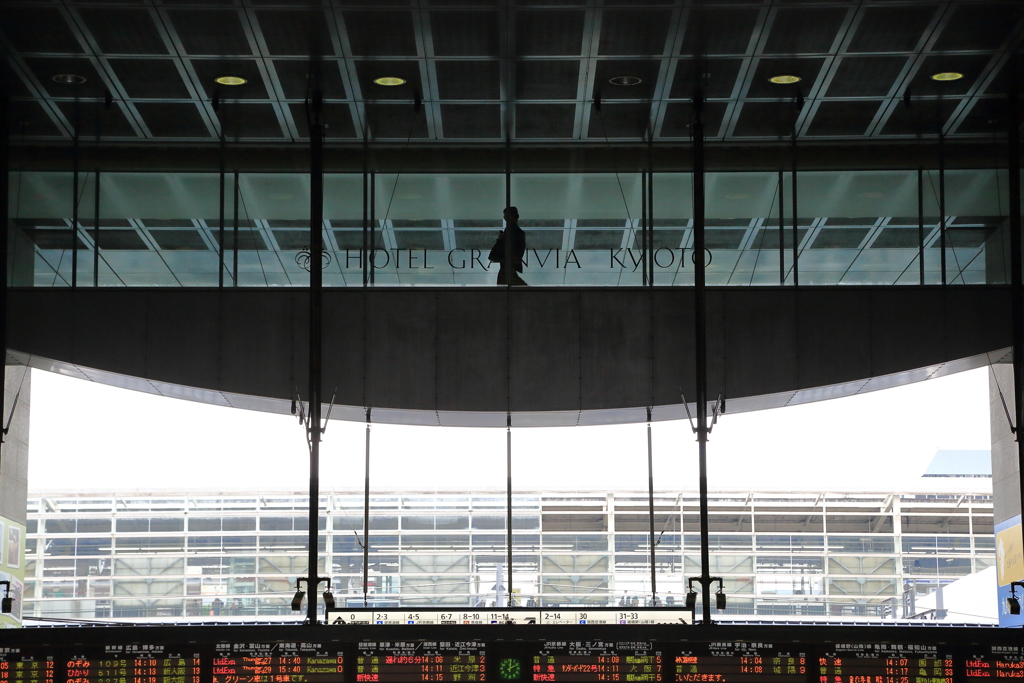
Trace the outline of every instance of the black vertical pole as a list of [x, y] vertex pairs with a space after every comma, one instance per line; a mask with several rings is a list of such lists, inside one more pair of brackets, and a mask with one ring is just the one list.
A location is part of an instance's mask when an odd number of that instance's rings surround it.
[[653, 467], [653, 451], [651, 421], [651, 407], [647, 407], [647, 414], [648, 477], [649, 491], [649, 529], [650, 539], [649, 544], [652, 606], [657, 606], [656, 569], [656, 552], [654, 502]]
[[799, 246], [798, 231], [798, 199], [797, 178], [796, 133], [794, 129], [792, 141], [791, 171], [792, 181], [791, 185], [792, 199], [792, 237], [793, 239], [792, 250], [794, 286], [798, 286], [799, 282], [798, 259], [798, 250]]
[[941, 281], [942, 285], [947, 285], [946, 266], [946, 222], [945, 199], [944, 148], [944, 135], [940, 129], [939, 140], [939, 192], [940, 226], [940, 235]]
[[924, 221], [923, 196], [923, 169], [919, 168], [917, 172], [918, 184], [918, 225], [919, 259], [919, 284], [924, 286], [925, 282]]
[[784, 171], [780, 168], [778, 175], [779, 216], [779, 253], [780, 275], [780, 286], [785, 285], [785, 256], [784, 233], [785, 229], [784, 210]]
[[707, 464], [707, 429], [706, 325], [705, 240], [705, 178], [703, 106], [704, 102], [702, 91], [698, 88], [694, 95], [693, 148], [694, 244], [693, 250], [695, 269], [695, 357], [696, 405], [699, 454], [700, 520], [701, 538], [702, 592], [703, 624], [711, 624], [709, 533]]
[[225, 261], [224, 257], [225, 233], [225, 140], [222, 133], [220, 141], [220, 160], [219, 183], [219, 223], [218, 246], [219, 265], [218, 284], [219, 289], [224, 287], [224, 275]]
[[[9, 131], [9, 106], [7, 93], [0, 93], [0, 169], [3, 175], [0, 184], [0, 217], [2, 217], [2, 231], [0, 231], [0, 336], [3, 346], [4, 362], [0, 363], [0, 391], [5, 387], [6, 377], [7, 321], [7, 299], [9, 284], [8, 261], [8, 246], [10, 222], [9, 215], [9, 180], [10, 170]], [[0, 415], [6, 416], [4, 393], [0, 393]], [[2, 449], [2, 441], [0, 441], [0, 449]]]
[[369, 192], [370, 198], [369, 202], [370, 208], [370, 248], [368, 260], [369, 276], [369, 280], [371, 287], [375, 282], [375, 254], [377, 241], [376, 232], [377, 224], [375, 214], [375, 201], [376, 197], [375, 188], [375, 172], [370, 170], [370, 185]]
[[[506, 338], [506, 367], [508, 387], [507, 392], [506, 458], [507, 474], [506, 498], [507, 512], [507, 606], [513, 606], [513, 517], [512, 490], [512, 446], [510, 401], [511, 383], [510, 355], [511, 351], [511, 284], [513, 280], [513, 268], [511, 230], [511, 224], [506, 220], [504, 235], [504, 266], [506, 274], [506, 311], [507, 315]], [[505, 207], [511, 207], [511, 159], [510, 136], [507, 130], [505, 150]]]
[[506, 446], [507, 484], [506, 498], [507, 512], [507, 547], [508, 583], [507, 590], [508, 598], [507, 603], [509, 607], [513, 607], [513, 515], [512, 492], [512, 447], [511, 424], [511, 416], [508, 412], [507, 417]]
[[100, 213], [100, 189], [101, 175], [99, 169], [95, 169], [94, 216], [94, 242], [93, 265], [94, 271], [93, 286], [98, 288], [99, 255]]
[[[79, 217], [78, 213], [79, 205], [78, 199], [79, 177], [79, 157], [80, 153], [79, 146], [78, 122], [76, 119], [76, 129], [74, 133], [73, 144], [73, 194], [71, 240], [72, 262], [72, 275], [71, 284], [72, 288], [77, 288], [77, 250]], [[78, 105], [76, 101], [76, 111]]]
[[311, 105], [310, 136], [311, 142], [310, 249], [309, 324], [309, 431], [310, 455], [308, 580], [307, 585], [308, 594], [307, 611], [308, 624], [315, 625], [317, 621], [319, 508], [319, 456], [321, 436], [321, 365], [322, 283], [323, 175], [323, 157], [321, 115], [322, 102], [318, 83], [314, 90]]
[[1019, 125], [1016, 93], [1011, 93], [1009, 99], [1008, 160], [1009, 208], [1009, 222], [1010, 226], [1012, 302], [1014, 394], [1015, 424], [1017, 429], [1016, 435], [1022, 510], [1024, 512], [1024, 442], [1020, 433], [1024, 411], [1024, 290], [1024, 278], [1022, 274], [1021, 202], [1020, 183], [1020, 154]]
[[643, 269], [642, 285], [646, 287], [648, 285], [646, 256], [647, 250], [648, 232], [647, 200], [646, 202], [647, 190], [647, 174], [645, 169], [641, 176], [641, 197], [642, 201], [641, 222], [640, 226], [641, 230], [641, 238], [640, 243], [642, 254], [641, 256]]
[[371, 435], [371, 409], [367, 407], [366, 414], [365, 459], [363, 533], [363, 579], [362, 583], [364, 608], [368, 606], [367, 594], [368, 588], [369, 532], [370, 497], [370, 457]]
[[654, 216], [653, 167], [653, 134], [648, 139], [647, 172], [648, 176], [647, 191], [647, 211], [649, 226], [649, 232], [647, 248], [646, 261], [648, 272], [648, 281], [650, 286], [654, 287], [654, 229], [655, 223]]
[[369, 271], [367, 259], [369, 243], [368, 204], [368, 186], [369, 182], [368, 173], [367, 144], [367, 140], [364, 133], [362, 188], [362, 252], [360, 262], [362, 269], [362, 280], [364, 289], [368, 284], [369, 280]]
[[235, 170], [234, 175], [233, 220], [233, 237], [232, 241], [233, 249], [232, 278], [234, 287], [238, 287], [239, 283], [238, 273], [239, 261], [239, 204], [240, 196], [239, 177], [239, 172]]

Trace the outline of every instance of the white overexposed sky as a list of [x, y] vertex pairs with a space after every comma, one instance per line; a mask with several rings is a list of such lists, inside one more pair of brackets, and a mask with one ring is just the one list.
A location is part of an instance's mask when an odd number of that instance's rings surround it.
[[[295, 418], [165, 398], [36, 370], [32, 373], [29, 484], [30, 492], [110, 491], [115, 492], [303, 491], [308, 487], [309, 463], [303, 432]], [[989, 449], [990, 437], [987, 367], [920, 383], [845, 398], [765, 411], [722, 416], [708, 443], [710, 490], [891, 490], [921, 475], [937, 449]], [[647, 441], [645, 424], [592, 427], [529, 428], [513, 429], [513, 477], [515, 490], [647, 490]], [[372, 429], [371, 487], [375, 490], [505, 490], [506, 444], [504, 429], [398, 426], [375, 424]], [[321, 491], [363, 490], [365, 425], [331, 420], [322, 444]], [[654, 423], [653, 434], [655, 489], [661, 491], [697, 489], [697, 447], [687, 422]]]

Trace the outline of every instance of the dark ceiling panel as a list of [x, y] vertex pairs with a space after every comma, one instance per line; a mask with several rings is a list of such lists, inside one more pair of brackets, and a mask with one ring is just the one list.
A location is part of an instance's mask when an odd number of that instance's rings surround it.
[[[70, 228], [66, 230], [40, 229], [29, 228], [23, 230], [25, 234], [35, 245], [41, 249], [71, 249], [72, 239]], [[79, 238], [75, 240], [77, 244], [77, 248], [82, 250], [86, 249], [85, 243]]]
[[270, 55], [322, 56], [334, 55], [334, 49], [327, 26], [328, 16], [324, 11], [287, 9], [289, 10], [257, 10], [255, 13]]
[[874, 217], [829, 217], [824, 220], [824, 225], [832, 227], [835, 226], [873, 226], [878, 222], [878, 218]]
[[945, 124], [952, 112], [960, 103], [960, 99], [938, 101], [934, 100], [916, 101], [908, 108], [902, 103], [898, 104], [893, 110], [883, 128], [881, 135], [937, 135], [941, 125]]
[[808, 130], [808, 135], [817, 136], [858, 135], [864, 135], [877, 112], [881, 103], [876, 101], [825, 101], [820, 104]]
[[[140, 219], [144, 227], [149, 228], [192, 228], [194, 224], [191, 219], [186, 218], [168, 219]], [[101, 227], [103, 222], [101, 218]]]
[[168, 59], [114, 59], [107, 61], [130, 98], [143, 98], [186, 99], [190, 97], [189, 92], [178, 70], [174, 60]]
[[1024, 14], [1024, 3], [975, 3], [962, 3], [956, 7], [945, 28], [933, 46], [934, 51], [977, 50], [990, 50], [998, 47], [1008, 37], [1010, 32]]
[[845, 7], [794, 7], [778, 9], [764, 50], [764, 54], [783, 54], [824, 53], [829, 51], [848, 11]]
[[739, 248], [747, 231], [746, 229], [714, 229], [705, 231], [705, 247], [711, 249], [730, 249], [734, 250]]
[[[813, 86], [819, 74], [825, 59], [819, 58], [766, 58], [761, 59], [752, 78], [747, 97], [754, 98], [794, 98], [798, 90], [807, 93]], [[789, 74], [801, 77], [802, 81], [795, 85], [779, 85], [770, 82], [769, 78], [782, 74]]]
[[102, 52], [106, 54], [167, 54], [168, 50], [155, 25], [149, 11], [145, 9], [111, 8], [80, 8], [79, 14]]
[[820, 230], [810, 247], [812, 249], [856, 249], [871, 230], [868, 228], [837, 228], [827, 229]]
[[671, 19], [671, 12], [667, 10], [604, 10], [601, 21], [601, 34], [599, 50], [600, 55], [660, 55], [664, 53], [669, 24]]
[[433, 48], [435, 56], [484, 56], [499, 57], [498, 13], [490, 11], [451, 11], [439, 12], [435, 11], [430, 13], [431, 34], [433, 42]]
[[[191, 64], [207, 97], [212, 98], [216, 92], [223, 99], [268, 99], [268, 93], [262, 76], [259, 70], [257, 61], [252, 59], [192, 59]], [[247, 83], [237, 86], [223, 86], [216, 83], [214, 79], [226, 75], [238, 76], [246, 79]]]
[[580, 61], [576, 60], [522, 60], [516, 63], [516, 94], [518, 99], [575, 99], [577, 93], [579, 77]]
[[441, 104], [442, 124], [446, 138], [498, 138], [503, 137], [501, 133], [501, 110], [499, 105], [481, 105]]
[[[357, 61], [355, 65], [363, 99], [399, 99], [412, 101], [416, 93], [423, 93], [420, 78], [420, 64], [416, 61]], [[383, 76], [396, 76], [406, 80], [405, 84], [398, 86], [384, 86], [376, 84], [373, 80]]]
[[683, 44], [679, 53], [688, 56], [731, 54], [742, 54], [746, 53], [760, 11], [755, 8], [695, 8], [688, 14]]
[[792, 104], [788, 102], [746, 102], [743, 106], [733, 133], [735, 137], [769, 137], [790, 136], [795, 114]]
[[149, 249], [142, 238], [135, 229], [121, 230], [101, 230], [99, 234], [99, 246], [101, 250], [139, 250], [148, 251]]
[[[54, 97], [104, 97], [106, 88], [92, 64], [88, 59], [71, 57], [32, 57], [24, 59], [26, 63], [47, 93]], [[57, 83], [52, 80], [53, 76], [58, 74], [75, 74], [86, 78], [86, 82], [77, 85]]]
[[305, 250], [309, 248], [310, 241], [309, 236], [310, 234], [308, 229], [304, 230], [271, 230], [274, 238], [282, 251], [292, 251]]
[[[691, 112], [692, 108], [689, 102], [683, 103], [671, 103], [667, 105], [660, 135], [668, 138], [687, 138], [690, 134]], [[717, 137], [721, 135], [721, 126], [728, 104], [721, 102], [708, 102], [705, 106], [704, 116], [705, 128], [705, 136], [710, 137]]]
[[419, 249], [440, 250], [444, 250], [444, 242], [443, 233], [439, 230], [396, 230], [393, 233], [397, 247], [401, 249]]
[[[322, 120], [327, 126], [325, 138], [352, 138], [356, 136], [349, 105], [344, 103], [328, 103], [323, 104]], [[293, 103], [289, 107], [300, 138], [309, 138], [306, 110], [304, 103]]]
[[[912, 95], [948, 96], [966, 94], [992, 59], [992, 55], [935, 55], [925, 58], [912, 81], [910, 87]], [[947, 71], [954, 71], [964, 74], [963, 78], [955, 81], [938, 82], [931, 79], [931, 75]]]
[[[660, 249], [679, 249], [686, 233], [684, 230], [660, 229], [654, 229], [653, 234], [652, 246], [655, 250]], [[705, 238], [707, 247], [712, 249], [719, 248], [738, 248], [739, 241], [735, 241], [737, 246], [716, 246], [711, 243], [717, 236], [716, 233], [725, 232], [729, 231], [707, 231]], [[643, 248], [642, 241], [642, 234], [641, 230], [635, 230], [632, 243], [631, 248], [635, 250]], [[740, 241], [745, 231], [739, 230], [740, 236]]]
[[590, 118], [588, 137], [593, 139], [616, 138], [640, 138], [645, 134], [650, 123], [650, 103], [630, 103], [616, 104], [612, 103], [603, 105], [600, 112], [592, 111]]
[[208, 251], [209, 249], [198, 230], [191, 229], [187, 230], [154, 230], [149, 233], [161, 250], [170, 251], [186, 250], [191, 251]]
[[416, 115], [411, 104], [386, 104], [370, 103], [365, 107], [371, 134], [377, 138], [392, 138], [405, 140], [410, 138], [427, 138], [427, 126], [425, 114], [422, 110]]
[[0, 59], [0, 93], [4, 94], [8, 97], [16, 97], [20, 96], [29, 97], [31, 94], [21, 77], [15, 73], [6, 59]]
[[575, 115], [575, 105], [569, 104], [516, 104], [516, 128], [515, 135], [519, 138], [571, 138], [573, 134]]
[[191, 9], [176, 9], [167, 11], [179, 39], [187, 54], [192, 55], [214, 55], [219, 56], [250, 55], [252, 51], [243, 28], [237, 11], [232, 9], [201, 10]]
[[10, 125], [11, 137], [16, 138], [22, 135], [29, 136], [54, 136], [61, 135], [61, 131], [57, 127], [44, 109], [42, 104], [34, 101], [25, 101], [13, 100], [8, 103], [9, 110], [8, 114]]
[[501, 78], [500, 62], [496, 60], [479, 61], [475, 60], [463, 60], [453, 61], [437, 60], [435, 64], [439, 95], [444, 100], [489, 99], [499, 99]]
[[[780, 245], [779, 231], [777, 227], [765, 229], [765, 228], [758, 229], [752, 240], [749, 248], [753, 249], [768, 250], [778, 250]], [[782, 240], [784, 248], [790, 249], [793, 245], [792, 227], [789, 224], [783, 231], [783, 238]], [[802, 242], [808, 230], [805, 228], [798, 228], [797, 233], [798, 243]], [[802, 221], [806, 219], [799, 219]]]
[[909, 52], [915, 49], [921, 39], [923, 33], [936, 12], [937, 6], [933, 4], [926, 5], [892, 6], [875, 6], [866, 8], [848, 49], [851, 52]]
[[217, 113], [228, 139], [237, 138], [281, 138], [283, 133], [274, 108], [272, 104], [226, 102], [222, 102]]
[[[887, 227], [877, 236], [870, 248], [919, 248], [919, 232], [917, 228], [893, 228]], [[924, 235], [927, 236], [927, 229]]]
[[879, 56], [877, 57], [847, 57], [843, 58], [831, 81], [827, 93], [828, 97], [876, 97], [887, 96], [909, 59], [904, 56]]
[[[307, 76], [310, 72], [309, 61], [304, 59], [286, 60], [279, 59], [272, 62], [285, 97], [289, 99], [306, 99], [308, 83]], [[337, 61], [329, 59], [320, 62], [319, 83], [322, 96], [326, 99], [345, 99], [347, 95]]]
[[455, 242], [456, 248], [465, 249], [470, 249], [489, 250], [494, 243], [499, 233], [497, 230], [455, 230]]
[[727, 98], [731, 96], [742, 63], [741, 59], [710, 59], [701, 61], [689, 59], [680, 59], [677, 65], [670, 94], [670, 98], [691, 98], [695, 87], [699, 81], [704, 88], [705, 96], [711, 98]]
[[522, 56], [552, 56], [556, 55], [575, 56], [581, 55], [585, 16], [582, 11], [550, 10], [547, 11], [520, 11], [516, 13], [516, 54]]
[[1008, 109], [1007, 100], [1003, 98], [996, 99], [978, 99], [959, 125], [955, 132], [959, 134], [974, 134], [992, 136], [1004, 136], [1008, 122]]
[[984, 92], [987, 94], [997, 94], [1004, 95], [1008, 92], [1010, 84], [1019, 89], [1019, 83], [1024, 82], [1024, 56], [1017, 54], [1011, 54], [992, 80]]
[[[661, 60], [635, 60], [601, 60], [597, 62], [595, 73], [595, 94], [600, 94], [601, 98], [606, 100], [625, 99], [649, 99], [653, 97], [660, 69], [662, 64]], [[642, 79], [641, 84], [630, 86], [614, 85], [608, 80], [618, 76], [634, 76]]]
[[209, 137], [210, 133], [195, 104], [189, 103], [162, 103], [140, 102], [135, 104], [136, 108], [152, 134], [156, 137]]
[[343, 14], [350, 45], [354, 56], [417, 56], [417, 49], [411, 13], [404, 11], [347, 11]]
[[[114, 106], [107, 110], [102, 102], [81, 102], [78, 106], [79, 134], [84, 137], [94, 137], [98, 134], [102, 137], [137, 137], [136, 133], [130, 124], [119, 106]], [[76, 118], [76, 104], [72, 102], [61, 102], [57, 104], [68, 122], [74, 127]]]
[[81, 54], [83, 50], [58, 9], [51, 7], [0, 7], [0, 30], [17, 52], [28, 53], [38, 53], [47, 52], [52, 53]]
[[361, 250], [363, 247], [363, 234], [362, 230], [334, 230], [333, 232], [336, 244], [340, 250]]

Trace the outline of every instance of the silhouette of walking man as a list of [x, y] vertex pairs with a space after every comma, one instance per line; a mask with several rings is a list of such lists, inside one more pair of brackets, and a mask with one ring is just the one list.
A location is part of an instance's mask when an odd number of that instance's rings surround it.
[[[488, 256], [489, 261], [500, 263], [496, 285], [509, 285], [509, 270], [511, 270], [511, 286], [526, 286], [527, 284], [519, 275], [523, 270], [523, 260], [526, 249], [526, 240], [525, 233], [518, 225], [519, 214], [516, 207], [511, 206], [504, 209], [504, 216], [506, 227], [499, 235]], [[510, 246], [511, 258], [506, 258], [506, 246]]]

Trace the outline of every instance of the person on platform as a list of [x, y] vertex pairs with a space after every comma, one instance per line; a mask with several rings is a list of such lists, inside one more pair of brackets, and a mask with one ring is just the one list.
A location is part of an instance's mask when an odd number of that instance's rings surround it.
[[[501, 286], [510, 284], [514, 286], [526, 286], [527, 284], [519, 275], [523, 270], [523, 260], [526, 249], [526, 238], [525, 233], [518, 225], [519, 215], [516, 207], [511, 206], [504, 209], [505, 229], [499, 235], [488, 256], [489, 261], [499, 263], [499, 270], [496, 284]], [[510, 263], [506, 263], [505, 251], [507, 242], [511, 248], [511, 256]], [[507, 266], [511, 266], [511, 273], [507, 272]]]

